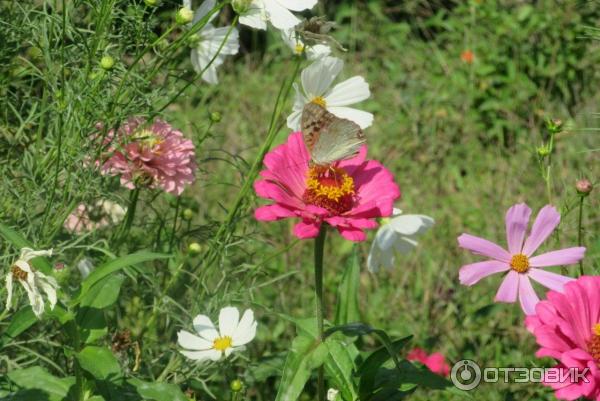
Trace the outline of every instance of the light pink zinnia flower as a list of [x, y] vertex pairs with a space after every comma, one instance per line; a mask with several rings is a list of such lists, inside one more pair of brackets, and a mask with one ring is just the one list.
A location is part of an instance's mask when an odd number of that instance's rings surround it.
[[531, 285], [530, 278], [551, 289], [562, 292], [564, 284], [574, 279], [540, 269], [545, 267], [574, 264], [583, 258], [585, 251], [585, 247], [575, 247], [549, 252], [533, 257], [531, 256], [543, 242], [549, 237], [560, 221], [560, 214], [553, 206], [547, 205], [541, 209], [531, 229], [529, 236], [525, 238], [531, 214], [531, 210], [525, 203], [513, 205], [506, 213], [506, 224], [508, 252], [496, 244], [484, 239], [467, 234], [463, 234], [458, 238], [459, 246], [479, 255], [486, 256], [492, 259], [463, 266], [460, 270], [459, 277], [462, 284], [470, 286], [487, 276], [496, 273], [509, 271], [496, 294], [495, 301], [511, 303], [515, 302], [518, 295], [521, 306], [525, 313], [531, 316], [535, 311], [535, 306], [539, 299]]
[[[557, 399], [574, 400], [583, 397], [594, 400], [600, 401], [600, 276], [583, 276], [575, 281], [565, 284], [564, 293], [549, 291], [546, 300], [539, 302], [536, 307], [536, 314], [527, 317], [525, 322], [528, 330], [534, 334], [540, 349], [535, 353], [537, 357], [550, 357], [558, 360], [559, 364], [544, 376], [544, 385], [554, 388]], [[584, 376], [585, 380], [581, 378], [574, 380], [575, 376], [569, 376], [571, 368], [576, 368], [578, 373], [583, 373], [586, 368], [590, 369]], [[562, 374], [564, 380], [558, 380]]]
[[185, 186], [193, 182], [196, 168], [195, 157], [195, 149], [192, 141], [184, 138], [182, 132], [173, 128], [167, 123], [158, 119], [150, 126], [145, 126], [145, 120], [140, 118], [130, 118], [115, 134], [113, 130], [109, 131], [104, 144], [107, 152], [102, 160], [101, 167], [102, 174], [113, 175], [120, 175], [121, 184], [130, 189], [140, 186], [148, 186], [152, 188], [160, 188], [169, 193], [179, 196], [183, 191]]
[[75, 210], [68, 216], [63, 225], [66, 230], [73, 233], [80, 233], [94, 230], [102, 228], [112, 224], [116, 224], [120, 222], [125, 215], [126, 209], [114, 202], [107, 200], [99, 200], [92, 206], [84, 204], [79, 204]]
[[400, 196], [399, 188], [394, 182], [392, 174], [377, 161], [366, 160], [366, 147], [363, 147], [357, 156], [351, 159], [340, 161], [329, 167], [310, 166], [310, 156], [300, 132], [294, 132], [288, 138], [287, 143], [280, 145], [267, 154], [264, 160], [265, 169], [260, 174], [262, 178], [254, 184], [256, 192], [261, 197], [273, 200], [274, 204], [261, 207], [254, 212], [257, 220], [270, 221], [286, 218], [300, 218], [301, 222], [295, 225], [293, 232], [299, 238], [313, 238], [317, 236], [323, 222], [335, 227], [344, 238], [353, 241], [364, 241], [366, 236], [363, 230], [377, 228], [377, 223], [372, 219], [391, 215], [394, 201]]
[[407, 356], [407, 360], [412, 361], [416, 361], [421, 363], [427, 367], [431, 371], [439, 375], [447, 377], [450, 372], [450, 366], [446, 363], [445, 358], [442, 353], [436, 352], [429, 355], [422, 349], [420, 348], [415, 348], [409, 352]]

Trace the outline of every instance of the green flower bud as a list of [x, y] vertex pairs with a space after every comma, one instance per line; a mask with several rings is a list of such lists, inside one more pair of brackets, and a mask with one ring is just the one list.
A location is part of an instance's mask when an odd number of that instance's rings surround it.
[[42, 58], [43, 57], [43, 53], [41, 49], [38, 47], [33, 46], [35, 47], [29, 47], [26, 51], [26, 56], [32, 60], [37, 60]]
[[188, 245], [188, 253], [193, 256], [200, 254], [202, 249], [200, 244], [196, 242], [193, 242]]
[[539, 147], [538, 146], [537, 151], [538, 155], [542, 158], [544, 158], [550, 154], [550, 150], [549, 150], [548, 146], [544, 145]]
[[241, 14], [243, 14], [247, 12], [250, 7], [252, 0], [233, 0], [232, 3], [232, 7], [236, 13]]
[[217, 123], [221, 121], [222, 117], [221, 113], [217, 112], [213, 112], [210, 114], [210, 118], [213, 123]]
[[230, 388], [232, 392], [237, 392], [241, 391], [243, 386], [243, 382], [237, 378], [230, 383]]
[[144, 0], [144, 3], [149, 7], [154, 7], [158, 5], [159, 3], [159, 1], [157, 0]]
[[188, 46], [192, 48], [196, 47], [199, 42], [201, 41], [201, 37], [198, 33], [194, 33], [187, 38], [186, 42]]
[[115, 63], [115, 62], [114, 58], [108, 55], [106, 55], [101, 58], [100, 63], [101, 68], [105, 70], [111, 70], [113, 67]]
[[558, 119], [552, 119], [547, 121], [546, 123], [548, 131], [555, 134], [561, 132], [563, 127], [563, 123], [562, 120]]
[[186, 210], [185, 208], [182, 214], [182, 215], [185, 220], [190, 220], [193, 218], [194, 214], [193, 210], [188, 208]]
[[194, 14], [192, 10], [191, 9], [186, 7], [183, 7], [178, 10], [175, 19], [178, 25], [185, 25], [191, 22], [192, 22]]

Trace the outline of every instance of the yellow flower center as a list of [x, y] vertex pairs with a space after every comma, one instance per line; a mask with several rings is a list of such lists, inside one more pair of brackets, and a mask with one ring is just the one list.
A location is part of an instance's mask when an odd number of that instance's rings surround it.
[[15, 279], [24, 281], [27, 279], [28, 273], [16, 265], [13, 265], [11, 269], [12, 274]]
[[143, 148], [153, 149], [155, 146], [159, 145], [164, 141], [158, 137], [150, 130], [142, 129], [133, 134], [132, 137], [136, 142], [140, 143]]
[[302, 54], [304, 52], [305, 46], [301, 43], [297, 42], [299, 43], [296, 43], [294, 50], [296, 54]]
[[596, 323], [592, 328], [592, 336], [588, 342], [588, 351], [596, 361], [597, 363], [600, 362], [600, 323]]
[[224, 337], [219, 337], [214, 340], [213, 343], [213, 348], [217, 350], [222, 352], [231, 347], [232, 347], [232, 338], [228, 336], [222, 336]]
[[337, 215], [341, 214], [353, 208], [355, 191], [353, 178], [348, 175], [344, 169], [327, 166], [315, 166], [309, 168], [306, 184], [306, 189], [303, 195], [303, 199], [305, 203], [322, 207]]
[[313, 98], [311, 102], [325, 108], [326, 106], [326, 101], [322, 96], [318, 96], [318, 97]]
[[527, 256], [523, 254], [515, 254], [517, 255], [513, 255], [511, 260], [510, 265], [512, 269], [519, 273], [524, 273], [528, 271], [530, 267], [529, 260]]

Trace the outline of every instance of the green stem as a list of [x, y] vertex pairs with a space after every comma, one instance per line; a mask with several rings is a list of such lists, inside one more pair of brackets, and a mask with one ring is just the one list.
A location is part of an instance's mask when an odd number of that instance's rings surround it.
[[[583, 218], [583, 214], [584, 196], [580, 196], [579, 208], [578, 223], [578, 246], [582, 247], [583, 241], [583, 229], [582, 224]], [[582, 276], [584, 275], [583, 258], [579, 263], [580, 275]]]
[[171, 238], [169, 240], [169, 248], [168, 253], [171, 253], [174, 243], [175, 239], [177, 222], [179, 211], [181, 201], [181, 197], [178, 197], [177, 200], [173, 222], [171, 234]]
[[122, 227], [118, 236], [118, 239], [121, 240], [128, 234], [134, 219], [136, 209], [140, 190], [137, 186], [130, 194], [129, 204], [125, 218]]
[[[323, 266], [324, 246], [326, 234], [326, 225], [322, 224], [318, 237], [315, 239], [314, 256], [315, 287], [316, 309], [316, 313], [318, 336], [322, 342], [324, 339], [324, 313], [323, 290]], [[318, 401], [325, 401], [324, 375], [324, 367], [320, 366], [318, 370], [317, 397]]]

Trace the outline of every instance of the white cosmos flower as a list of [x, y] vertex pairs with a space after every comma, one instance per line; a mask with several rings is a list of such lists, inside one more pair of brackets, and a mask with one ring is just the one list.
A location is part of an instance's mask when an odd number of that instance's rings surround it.
[[372, 244], [367, 263], [369, 272], [378, 272], [380, 265], [390, 269], [394, 266], [396, 252], [403, 253], [407, 253], [418, 245], [416, 238], [423, 234], [434, 224], [434, 220], [430, 217], [422, 215], [401, 215], [401, 210], [394, 209], [392, 216], [387, 223], [385, 223], [380, 227]]
[[332, 87], [334, 81], [343, 68], [343, 61], [334, 57], [327, 56], [316, 60], [301, 72], [301, 86], [294, 84], [296, 95], [292, 113], [287, 119], [288, 128], [297, 131], [300, 127], [301, 114], [306, 103], [313, 102], [319, 104], [338, 117], [353, 121], [363, 128], [369, 127], [373, 121], [373, 114], [364, 111], [348, 107], [347, 106], [357, 103], [369, 98], [370, 94], [369, 85], [362, 76], [354, 76]]
[[305, 52], [309, 60], [315, 60], [327, 56], [332, 52], [329, 46], [321, 44], [317, 44], [312, 46], [306, 46], [302, 40], [297, 36], [294, 29], [288, 29], [286, 30], [282, 30], [281, 33], [282, 37], [285, 42], [292, 50], [295, 55], [300, 55]]
[[7, 310], [12, 307], [12, 302], [13, 284], [16, 279], [21, 284], [27, 293], [33, 312], [39, 319], [44, 311], [44, 300], [41, 291], [45, 293], [50, 305], [51, 310], [55, 307], [57, 300], [57, 293], [58, 285], [55, 279], [44, 274], [34, 269], [29, 263], [30, 260], [39, 256], [52, 256], [52, 250], [45, 250], [35, 251], [29, 248], [22, 248], [21, 253], [17, 261], [12, 265], [11, 270], [6, 277], [7, 298], [6, 305]]
[[313, 8], [318, 0], [252, 0], [248, 2], [246, 9], [241, 11], [239, 20], [240, 24], [246, 25], [256, 29], [266, 30], [268, 20], [276, 28], [281, 30], [293, 28], [302, 21], [290, 11], [301, 11]]
[[[226, 56], [237, 54], [239, 49], [239, 34], [237, 29], [229, 26], [216, 28], [210, 23], [217, 15], [216, 13], [211, 16], [209, 21], [202, 29], [197, 32], [199, 38], [191, 52], [191, 61], [194, 69], [198, 74], [205, 69], [210, 64], [210, 65], [203, 74], [202, 77], [205, 81], [211, 84], [218, 84], [217, 71], [217, 67], [223, 64]], [[197, 22], [209, 13], [216, 6], [216, 0], [205, 0], [195, 12], [193, 23]], [[216, 56], [215, 60], [211, 64], [209, 63]], [[226, 36], [231, 28], [231, 33]], [[227, 37], [226, 42], [221, 46]]]
[[329, 388], [327, 392], [327, 400], [330, 401], [338, 401], [339, 390], [333, 388]]
[[227, 357], [234, 351], [243, 349], [243, 346], [253, 340], [256, 334], [257, 323], [254, 319], [253, 311], [249, 309], [245, 311], [241, 319], [239, 317], [239, 312], [237, 308], [233, 307], [225, 307], [221, 309], [219, 316], [219, 326], [218, 331], [215, 327], [209, 317], [202, 315], [196, 316], [193, 321], [193, 326], [198, 335], [193, 334], [183, 330], [178, 332], [178, 344], [186, 350], [179, 351], [185, 356], [191, 359], [198, 360], [219, 360], [222, 356]]

